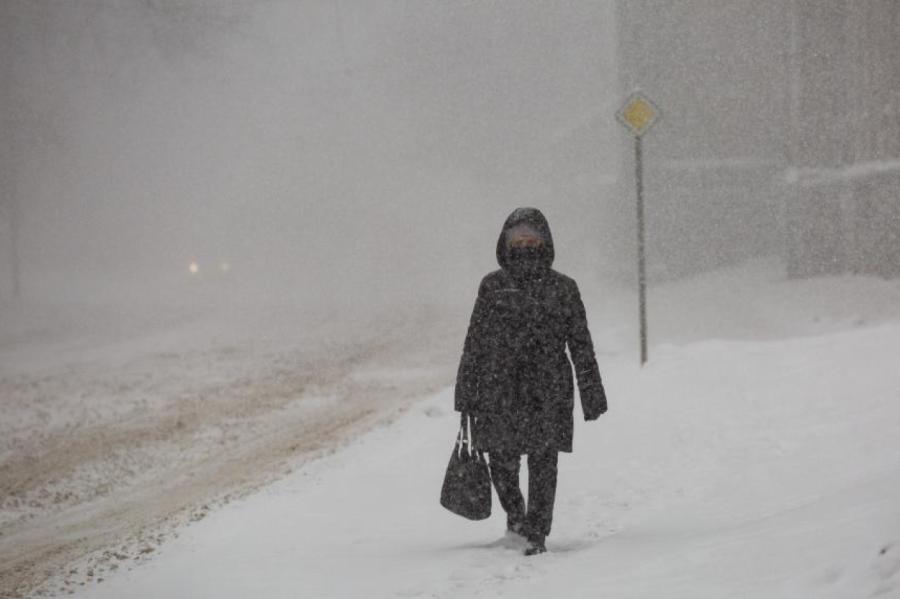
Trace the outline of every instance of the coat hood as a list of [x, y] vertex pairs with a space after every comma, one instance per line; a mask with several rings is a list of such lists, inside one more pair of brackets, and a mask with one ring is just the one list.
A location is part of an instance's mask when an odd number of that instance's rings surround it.
[[519, 207], [509, 215], [504, 223], [498, 239], [496, 250], [497, 261], [502, 268], [509, 269], [510, 265], [510, 259], [508, 247], [506, 241], [507, 231], [517, 225], [524, 222], [540, 233], [544, 240], [542, 258], [544, 266], [549, 269], [552, 264], [555, 255], [553, 241], [548, 222], [539, 209], [528, 207]]

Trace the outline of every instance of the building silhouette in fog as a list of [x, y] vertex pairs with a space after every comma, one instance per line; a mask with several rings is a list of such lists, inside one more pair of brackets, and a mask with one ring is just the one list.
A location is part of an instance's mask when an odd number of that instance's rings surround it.
[[[617, 44], [621, 97], [638, 87], [659, 104], [665, 117], [648, 135], [644, 145], [648, 230], [648, 258], [658, 277], [670, 277], [736, 262], [750, 256], [775, 253], [783, 256], [790, 276], [805, 276], [853, 272], [900, 276], [900, 59], [900, 4], [890, 0], [860, 3], [847, 0], [762, 0], [757, 2], [693, 0], [671, 3], [656, 0], [638, 3], [619, 1], [616, 6]], [[633, 197], [631, 160], [625, 160], [621, 169], [622, 193]]]

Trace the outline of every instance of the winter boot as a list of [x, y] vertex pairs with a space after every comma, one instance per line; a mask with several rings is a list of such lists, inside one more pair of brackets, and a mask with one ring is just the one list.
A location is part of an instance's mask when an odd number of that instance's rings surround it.
[[528, 539], [528, 544], [524, 552], [524, 555], [529, 556], [541, 554], [547, 551], [544, 538], [543, 536], [534, 536]]

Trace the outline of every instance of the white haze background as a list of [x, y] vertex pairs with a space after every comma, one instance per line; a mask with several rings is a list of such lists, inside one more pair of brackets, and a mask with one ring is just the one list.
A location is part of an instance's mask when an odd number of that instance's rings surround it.
[[620, 227], [609, 226], [610, 204], [631, 202], [603, 192], [587, 204], [566, 199], [546, 155], [556, 137], [600, 114], [605, 126], [588, 148], [599, 178], [615, 176], [621, 134], [611, 119], [617, 99], [610, 6], [604, 3], [562, 10], [536, 2], [515, 4], [394, 3], [242, 2], [4, 3], [11, 106], [7, 126], [12, 135], [12, 176], [21, 205], [25, 294], [32, 298], [94, 297], [126, 291], [138, 295], [174, 290], [186, 299], [187, 265], [196, 259], [204, 277], [228, 260], [235, 291], [313, 305], [351, 304], [377, 307], [468, 298], [483, 273], [496, 267], [492, 249], [502, 220], [517, 205], [535, 205], [545, 210], [559, 242], [560, 263], [578, 275], [603, 268], [596, 259], [614, 249]]
[[[34, 591], [100, 597], [219, 594], [416, 596], [547, 595], [564, 585], [572, 595], [595, 596], [599, 588], [626, 596], [894, 596], [900, 588], [896, 496], [898, 466], [896, 368], [900, 290], [896, 280], [852, 273], [879, 273], [880, 256], [892, 256], [891, 186], [856, 176], [897, 171], [890, 125], [880, 128], [860, 110], [840, 115], [847, 72], [878, 92], [872, 99], [896, 98], [896, 85], [875, 75], [891, 71], [891, 31], [832, 39], [833, 31], [865, 31], [889, 4], [828, 2], [542, 2], [187, 0], [3, 0], [0, 4], [0, 568], [0, 595]], [[498, 504], [491, 522], [466, 525], [439, 507], [436, 495], [457, 420], [448, 402], [478, 281], [496, 267], [495, 241], [507, 213], [527, 204], [545, 212], [556, 240], [556, 268], [579, 281], [612, 409], [596, 423], [578, 425], [576, 452], [564, 459], [556, 527], [548, 555], [531, 562], [494, 539], [504, 526]], [[644, 140], [649, 281], [650, 364], [638, 370], [632, 140], [613, 118], [622, 100], [637, 84], [663, 108], [663, 118]], [[845, 263], [833, 260], [835, 215], [820, 208], [854, 204], [866, 218], [843, 240]], [[840, 202], [821, 202], [810, 176], [833, 180]], [[855, 47], [863, 63], [880, 51], [879, 72], [836, 60]], [[21, 296], [11, 289], [15, 230], [21, 259]], [[841, 184], [850, 174], [863, 182], [844, 198]], [[815, 116], [789, 135], [799, 108]], [[831, 160], [852, 146], [859, 151], [846, 165]], [[799, 104], [794, 66], [808, 86]], [[382, 508], [383, 518], [370, 518], [359, 506]], [[839, 276], [796, 278], [797, 271]], [[347, 578], [347, 563], [365, 574]]]

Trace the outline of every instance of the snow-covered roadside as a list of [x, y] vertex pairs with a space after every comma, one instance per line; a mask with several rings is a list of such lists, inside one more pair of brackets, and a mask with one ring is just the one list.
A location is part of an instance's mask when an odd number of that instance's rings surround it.
[[368, 321], [314, 318], [294, 306], [231, 304], [191, 310], [144, 305], [118, 311], [109, 307], [57, 305], [5, 314], [0, 331], [0, 595], [24, 592], [51, 574], [59, 576], [67, 562], [100, 549], [114, 549], [115, 555], [145, 558], [183, 522], [203, 518], [214, 506], [282, 475], [290, 458], [329, 449], [410, 401], [453, 380], [450, 362], [434, 339], [446, 323], [419, 309]]
[[98, 598], [212, 597], [548, 597], [900, 597], [900, 372], [895, 365], [900, 349], [900, 322], [891, 322], [867, 328], [779, 341], [709, 341], [662, 349], [642, 371], [620, 358], [604, 361], [612, 409], [596, 423], [577, 423], [574, 454], [562, 457], [556, 517], [547, 555], [530, 558], [499, 542], [504, 521], [495, 497], [495, 513], [488, 522], [470, 523], [443, 511], [436, 499], [457, 422], [449, 387], [413, 406], [396, 422], [371, 431], [340, 452], [299, 468], [290, 476], [187, 527], [150, 562], [76, 589], [76, 596]]

